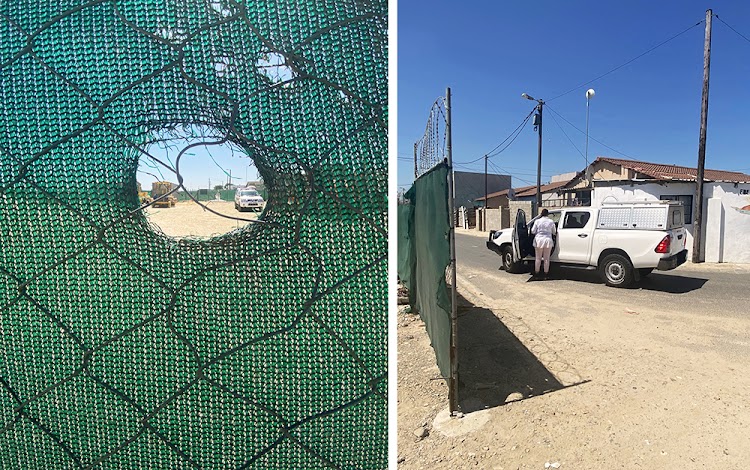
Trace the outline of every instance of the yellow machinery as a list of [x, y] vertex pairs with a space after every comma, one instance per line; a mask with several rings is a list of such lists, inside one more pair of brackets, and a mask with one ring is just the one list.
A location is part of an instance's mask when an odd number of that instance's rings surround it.
[[140, 204], [147, 204], [151, 203], [153, 199], [152, 199], [148, 193], [148, 192], [142, 190], [142, 187], [140, 183], [137, 183], [137, 186], [138, 196]]
[[177, 198], [171, 194], [160, 199], [159, 198], [173, 190], [175, 188], [175, 184], [167, 181], [157, 181], [152, 184], [151, 196], [154, 200], [153, 207], [172, 207], [177, 203]]

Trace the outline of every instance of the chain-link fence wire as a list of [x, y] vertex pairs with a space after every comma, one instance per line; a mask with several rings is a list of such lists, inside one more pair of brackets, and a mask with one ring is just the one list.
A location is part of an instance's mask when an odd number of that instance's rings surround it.
[[405, 204], [398, 206], [398, 271], [399, 277], [409, 290], [409, 298], [412, 308], [418, 311], [425, 324], [441, 375], [449, 384], [449, 408], [451, 412], [458, 410], [457, 384], [458, 380], [457, 362], [455, 302], [455, 284], [453, 274], [455, 270], [452, 210], [453, 205], [451, 160], [450, 153], [450, 89], [446, 89], [446, 97], [439, 97], [431, 107], [424, 134], [415, 144], [415, 182], [404, 196]]
[[[0, 3], [0, 392], [0, 468], [384, 468], [386, 464], [386, 273], [387, 21], [385, 1], [199, 1], [70, 0]], [[218, 146], [228, 141], [243, 149], [256, 165], [270, 193], [264, 213], [245, 228], [208, 240], [172, 239], [151, 228], [139, 203], [135, 177], [140, 159], [156, 165], [183, 192], [180, 158], [196, 146]], [[164, 136], [201, 129], [201, 141], [184, 147], [171, 163], [146, 154], [150, 144]]]
[[451, 300], [446, 281], [446, 268], [450, 265], [448, 203], [448, 194], [447, 181], [449, 170], [447, 164], [440, 163], [430, 171], [420, 176], [406, 194], [410, 205], [399, 207], [400, 222], [399, 229], [399, 275], [409, 290], [413, 309], [418, 311], [425, 324], [426, 329], [436, 356], [436, 361], [443, 378], [451, 378]]

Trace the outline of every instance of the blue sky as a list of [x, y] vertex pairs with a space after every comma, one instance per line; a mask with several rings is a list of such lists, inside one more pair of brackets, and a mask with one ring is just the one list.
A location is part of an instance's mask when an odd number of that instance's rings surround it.
[[[180, 173], [183, 177], [185, 187], [189, 190], [208, 188], [227, 183], [231, 178], [231, 182], [236, 185], [243, 185], [250, 181], [257, 181], [259, 177], [253, 161], [240, 147], [227, 142], [221, 145], [204, 145], [193, 147], [186, 152], [180, 160]], [[143, 190], [150, 190], [154, 181], [164, 180], [176, 183], [177, 179], [174, 173], [144, 155], [140, 158], [136, 181], [141, 183]], [[188, 133], [178, 133], [179, 139], [167, 144], [161, 143], [153, 144], [146, 149], [148, 153], [165, 163], [175, 165], [177, 156], [183, 148], [189, 144], [199, 143], [202, 139], [186, 137]], [[214, 140], [209, 137], [208, 141]]]
[[[714, 17], [706, 168], [750, 172], [750, 152], [746, 143], [750, 126], [750, 2], [733, 1], [710, 4], [696, 1], [664, 2], [631, 1], [622, 2], [538, 0], [533, 2], [406, 0], [398, 2], [398, 187], [409, 186], [413, 180], [413, 143], [422, 136], [431, 104], [451, 86], [453, 107], [453, 156], [459, 170], [483, 172], [483, 161], [467, 166], [459, 163], [475, 160], [504, 140], [536, 104], [521, 98], [522, 91], [547, 101], [620, 65], [704, 19], [707, 8], [749, 39], [745, 40]], [[704, 23], [699, 25], [638, 60], [593, 83], [549, 102], [544, 111], [542, 181], [554, 174], [583, 170], [585, 136], [565, 122], [560, 115], [584, 131], [586, 120], [586, 88], [594, 88], [597, 94], [590, 102], [590, 136], [634, 159], [695, 167], [697, 163], [703, 62]], [[507, 150], [489, 160], [512, 177], [514, 187], [536, 183], [537, 136], [530, 123]], [[590, 139], [589, 162], [597, 156], [626, 157]], [[550, 108], [560, 114], [555, 123]], [[568, 141], [562, 127], [579, 150]]]

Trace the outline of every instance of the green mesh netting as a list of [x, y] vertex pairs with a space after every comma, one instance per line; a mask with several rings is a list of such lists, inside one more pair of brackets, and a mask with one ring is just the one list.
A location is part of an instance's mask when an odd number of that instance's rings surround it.
[[[277, 1], [78, 0], [0, 2], [0, 468], [26, 469], [105, 468], [386, 468], [386, 195], [387, 99], [386, 2], [325, 0]], [[148, 224], [137, 197], [136, 170], [150, 144], [175, 130], [202, 131], [204, 145], [236, 144], [253, 159], [268, 189], [267, 207], [259, 220], [221, 237], [205, 240], [168, 238]], [[173, 181], [181, 181], [178, 156], [176, 163], [158, 162]]]
[[397, 205], [397, 245], [397, 272], [399, 278], [408, 290], [410, 305], [416, 306], [416, 302], [415, 291], [416, 287], [414, 284], [416, 264], [415, 251], [413, 244], [414, 236], [414, 205], [411, 200], [406, 203]]
[[449, 169], [446, 163], [440, 163], [417, 178], [404, 197], [410, 202], [408, 206], [399, 207], [398, 246], [398, 274], [409, 290], [410, 302], [422, 318], [436, 356], [436, 361], [442, 376], [446, 378], [452, 377], [450, 348], [452, 328], [451, 323], [451, 302], [446, 279], [446, 269], [450, 263], [448, 192], [448, 177]]

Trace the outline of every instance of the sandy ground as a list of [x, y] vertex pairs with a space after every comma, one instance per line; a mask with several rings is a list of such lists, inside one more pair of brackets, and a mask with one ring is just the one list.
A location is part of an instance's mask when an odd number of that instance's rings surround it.
[[[192, 201], [177, 202], [173, 208], [157, 208], [149, 207], [146, 211], [146, 216], [151, 223], [156, 225], [166, 234], [173, 237], [211, 237], [223, 234], [247, 225], [249, 222], [231, 219], [219, 216], [205, 209]], [[226, 216], [253, 220], [258, 218], [259, 212], [239, 212], [234, 207], [234, 203], [229, 201], [208, 201], [203, 203], [210, 209]]]
[[[606, 296], [594, 299], [571, 288], [551, 295], [546, 283], [530, 283], [522, 295], [511, 291], [512, 286], [502, 272], [491, 274], [459, 268], [459, 345], [460, 397], [464, 414], [462, 418], [447, 417], [447, 387], [440, 377], [423, 323], [415, 314], [398, 313], [398, 439], [399, 469], [447, 469], [470, 468], [494, 469], [547, 468], [594, 469], [739, 469], [748, 467], [750, 454], [750, 318], [720, 316], [709, 309], [698, 314], [659, 304], [630, 309], [625, 306], [626, 291], [601, 287]], [[478, 276], [493, 276], [494, 292], [481, 292], [471, 281]]]

